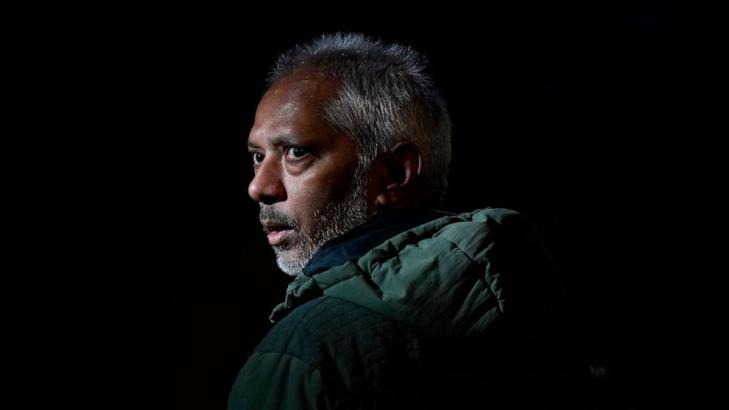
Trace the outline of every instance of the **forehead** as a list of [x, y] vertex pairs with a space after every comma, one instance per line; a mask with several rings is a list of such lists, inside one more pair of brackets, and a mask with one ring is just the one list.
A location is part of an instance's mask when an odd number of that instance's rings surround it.
[[338, 84], [333, 80], [304, 75], [298, 75], [280, 80], [271, 87], [262, 98], [257, 109], [254, 123], [249, 136], [249, 141], [254, 142], [258, 140], [274, 137], [278, 135], [293, 134], [315, 135], [334, 131], [322, 119], [322, 105], [336, 94]]

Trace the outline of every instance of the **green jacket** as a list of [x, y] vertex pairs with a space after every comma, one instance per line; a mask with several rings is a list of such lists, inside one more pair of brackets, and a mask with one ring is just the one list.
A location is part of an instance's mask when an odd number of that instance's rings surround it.
[[271, 319], [278, 321], [246, 362], [232, 388], [228, 409], [328, 409], [455, 408], [504, 408], [545, 407], [563, 385], [556, 346], [555, 323], [561, 313], [561, 289], [547, 253], [522, 214], [503, 209], [485, 209], [459, 215], [439, 217], [388, 238], [358, 258], [313, 273], [299, 275], [287, 288], [285, 302], [275, 308]]

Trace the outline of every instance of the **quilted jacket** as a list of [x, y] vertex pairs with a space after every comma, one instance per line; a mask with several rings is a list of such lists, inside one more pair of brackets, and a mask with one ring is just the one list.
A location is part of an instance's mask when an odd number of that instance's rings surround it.
[[351, 409], [570, 408], [561, 396], [568, 383], [560, 363], [557, 329], [562, 307], [562, 290], [550, 259], [525, 217], [511, 210], [488, 208], [458, 215], [405, 219], [396, 212], [360, 227], [323, 247], [304, 270], [287, 288], [285, 301], [276, 307], [271, 317], [276, 324], [247, 360], [234, 384], [229, 399], [229, 409]]

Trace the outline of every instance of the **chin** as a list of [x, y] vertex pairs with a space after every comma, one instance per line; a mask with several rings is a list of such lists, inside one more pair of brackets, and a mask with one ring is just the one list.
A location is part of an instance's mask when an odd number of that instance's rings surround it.
[[290, 251], [276, 251], [276, 262], [280, 270], [286, 274], [293, 277], [298, 276], [303, 268], [306, 264], [306, 262], [302, 262], [301, 258], [297, 257], [299, 255], [292, 255]]
[[279, 268], [282, 272], [288, 276], [294, 277], [298, 276], [301, 272], [301, 270], [292, 270], [286, 265], [280, 262], [278, 263], [277, 263]]

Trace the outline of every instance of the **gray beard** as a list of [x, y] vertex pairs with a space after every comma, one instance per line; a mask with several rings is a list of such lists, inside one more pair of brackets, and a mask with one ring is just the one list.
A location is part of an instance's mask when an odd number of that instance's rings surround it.
[[[296, 221], [287, 221], [298, 232], [299, 240], [292, 243], [274, 247], [277, 265], [283, 272], [291, 276], [298, 276], [302, 270], [318, 250], [328, 241], [340, 236], [350, 230], [365, 223], [369, 217], [368, 212], [366, 190], [367, 175], [358, 168], [354, 176], [352, 189], [342, 201], [336, 203], [330, 202], [324, 207], [313, 211], [313, 217], [312, 232], [303, 232]], [[262, 220], [266, 212], [262, 208], [261, 213]]]

